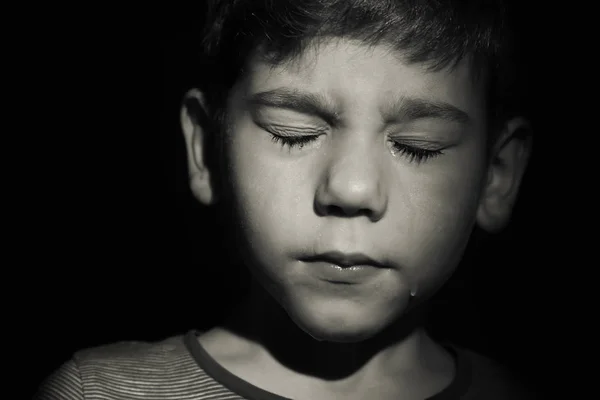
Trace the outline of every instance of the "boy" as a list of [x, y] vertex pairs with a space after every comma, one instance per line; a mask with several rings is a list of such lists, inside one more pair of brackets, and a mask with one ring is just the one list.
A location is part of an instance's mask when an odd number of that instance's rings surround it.
[[237, 249], [254, 277], [249, 298], [226, 322], [205, 332], [193, 332], [158, 343], [121, 343], [79, 352], [48, 379], [39, 392], [38, 399], [240, 399], [518, 399], [525, 394], [491, 362], [472, 352], [434, 341], [422, 327], [425, 303], [447, 280], [459, 262], [475, 224], [489, 232], [497, 232], [508, 222], [530, 152], [528, 126], [515, 107], [510, 34], [501, 2], [457, 2], [357, 0], [213, 1], [204, 45], [206, 80], [203, 90], [191, 90], [186, 95], [181, 115], [188, 153], [191, 190], [204, 205], [221, 204], [233, 221]]

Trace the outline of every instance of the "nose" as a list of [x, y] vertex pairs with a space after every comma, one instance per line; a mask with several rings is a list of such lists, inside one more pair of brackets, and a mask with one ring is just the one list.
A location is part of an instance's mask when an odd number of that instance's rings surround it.
[[329, 215], [344, 217], [365, 216], [374, 222], [380, 220], [386, 212], [388, 200], [384, 185], [384, 179], [382, 172], [381, 152], [377, 151], [376, 147], [365, 140], [353, 140], [349, 139], [342, 143], [336, 143], [337, 147], [330, 148], [328, 162], [316, 192], [315, 201], [315, 207], [317, 214], [324, 216]]

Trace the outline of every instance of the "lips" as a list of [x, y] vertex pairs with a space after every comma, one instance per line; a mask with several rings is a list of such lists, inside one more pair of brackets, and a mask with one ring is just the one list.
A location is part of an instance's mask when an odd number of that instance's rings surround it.
[[373, 279], [384, 271], [387, 267], [378, 261], [362, 253], [344, 253], [335, 251], [318, 254], [301, 260], [307, 263], [307, 270], [319, 279], [334, 284], [357, 284], [366, 283]]
[[370, 266], [378, 268], [386, 268], [381, 263], [370, 257], [362, 253], [345, 253], [337, 251], [329, 251], [305, 258], [304, 261], [313, 262], [328, 262], [343, 268], [358, 266]]

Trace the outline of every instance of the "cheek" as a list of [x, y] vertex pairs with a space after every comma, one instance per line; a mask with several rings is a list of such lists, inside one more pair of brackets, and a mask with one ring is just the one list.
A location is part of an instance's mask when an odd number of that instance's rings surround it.
[[306, 180], [310, 174], [301, 163], [282, 162], [283, 158], [278, 154], [283, 150], [271, 143], [267, 133], [246, 128], [240, 131], [229, 140], [227, 151], [229, 155], [228, 168], [232, 192], [238, 219], [247, 239], [262, 252], [270, 252], [270, 247], [279, 248], [289, 242], [302, 242], [302, 226], [299, 222], [306, 219], [306, 214], [310, 209], [305, 205], [311, 204], [306, 187], [311, 184]]
[[461, 174], [454, 174], [446, 172], [440, 172], [431, 178], [426, 183], [411, 191], [411, 203], [413, 210], [411, 214], [416, 217], [414, 223], [421, 229], [427, 228], [433, 233], [443, 234], [458, 231], [462, 228], [471, 226], [473, 222], [478, 203], [480, 187], [478, 174], [471, 173]]
[[415, 197], [412, 204], [422, 204], [420, 215], [429, 220], [428, 225], [436, 231], [443, 233], [459, 232], [465, 228], [469, 230], [473, 224], [486, 172], [486, 161], [483, 152], [484, 143], [480, 140], [472, 140], [455, 152], [448, 155], [444, 162], [437, 165], [435, 170], [422, 179], [423, 183], [413, 190]]
[[409, 218], [398, 221], [396, 228], [410, 245], [412, 251], [406, 253], [410, 260], [406, 263], [414, 269], [410, 272], [426, 281], [429, 277], [443, 279], [457, 264], [467, 243], [474, 225], [483, 175], [483, 167], [482, 160], [467, 160], [438, 170], [420, 177], [412, 179], [414, 183], [404, 195], [405, 211]]
[[465, 188], [460, 185], [447, 185], [446, 183], [430, 188], [428, 192], [423, 191], [424, 198], [416, 203], [413, 213], [413, 232], [422, 232], [421, 241], [418, 245], [423, 248], [423, 252], [435, 254], [434, 249], [445, 254], [450, 250], [456, 248], [463, 248], [460, 244], [468, 238], [474, 223], [477, 204], [477, 195], [473, 192], [474, 188], [469, 187]]

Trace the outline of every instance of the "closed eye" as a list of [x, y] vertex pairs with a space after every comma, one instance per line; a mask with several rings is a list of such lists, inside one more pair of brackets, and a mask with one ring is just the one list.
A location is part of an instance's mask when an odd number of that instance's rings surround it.
[[415, 162], [418, 164], [425, 161], [443, 154], [442, 150], [433, 150], [404, 144], [392, 140], [392, 150], [394, 155], [400, 155], [405, 157], [410, 162]]
[[279, 143], [282, 147], [286, 147], [286, 145], [289, 149], [296, 148], [302, 149], [306, 145], [316, 140], [320, 135], [291, 136], [283, 136], [272, 134], [271, 140], [275, 143]]

